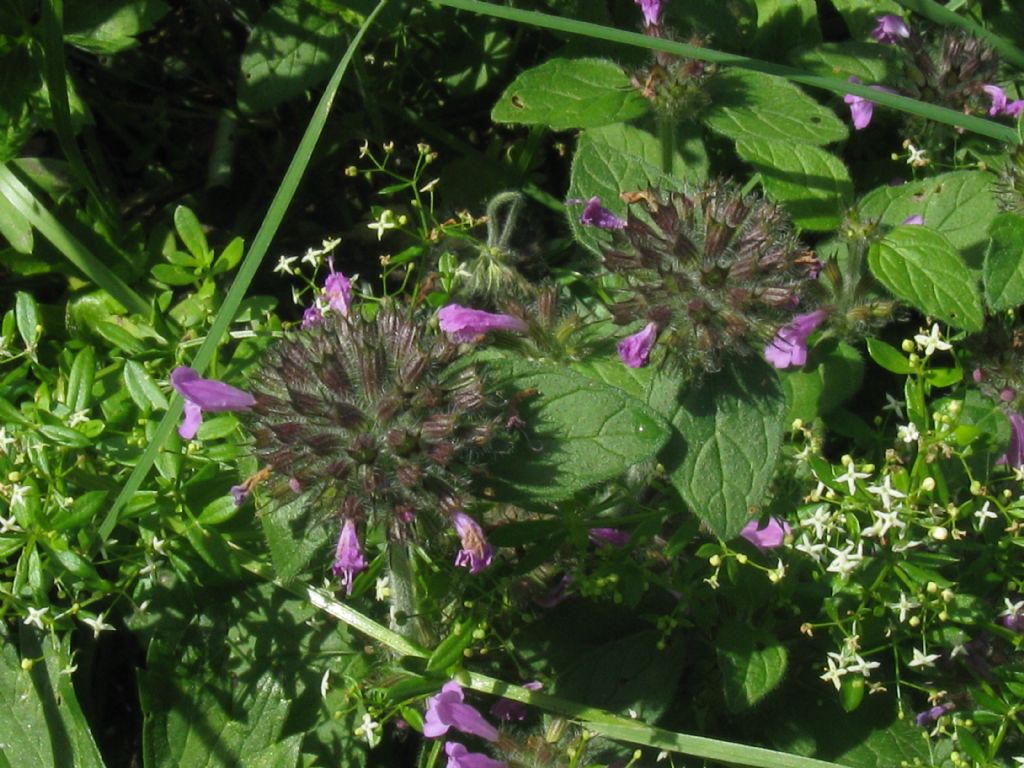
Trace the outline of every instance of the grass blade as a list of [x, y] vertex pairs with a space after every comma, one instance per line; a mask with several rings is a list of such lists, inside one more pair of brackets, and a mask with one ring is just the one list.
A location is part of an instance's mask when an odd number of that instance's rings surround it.
[[902, 6], [928, 19], [941, 25], [957, 27], [984, 41], [1006, 61], [1020, 67], [1024, 67], [1024, 53], [1010, 42], [983, 27], [972, 19], [958, 14], [931, 0], [897, 0]]

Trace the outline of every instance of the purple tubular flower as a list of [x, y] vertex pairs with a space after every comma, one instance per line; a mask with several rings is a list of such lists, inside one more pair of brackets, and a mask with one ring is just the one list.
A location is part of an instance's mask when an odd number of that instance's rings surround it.
[[924, 221], [923, 216], [919, 214], [915, 214], [907, 217], [900, 223], [903, 225], [923, 225]]
[[1024, 466], [1024, 416], [1016, 412], [1008, 412], [1008, 416], [1011, 426], [1011, 435], [1007, 453], [1002, 456], [996, 463], [1001, 465], [1005, 464], [1011, 467], [1020, 467]]
[[497, 729], [485, 720], [479, 711], [464, 702], [464, 693], [458, 683], [453, 680], [445, 684], [439, 693], [428, 700], [423, 729], [424, 737], [435, 738], [443, 735], [452, 727], [461, 732], [478, 736], [494, 743], [498, 738]]
[[[874, 103], [869, 99], [851, 94], [844, 95], [844, 101], [850, 108], [853, 125], [856, 130], [862, 130], [869, 126], [873, 116]], [[893, 92], [884, 86], [875, 85], [871, 85], [870, 89], [886, 92]], [[855, 76], [850, 76], [847, 81], [856, 84], [861, 84], [861, 81]]]
[[246, 484], [231, 486], [230, 492], [234, 499], [235, 506], [240, 507], [247, 500], [252, 490]]
[[341, 578], [342, 582], [346, 588], [346, 595], [350, 595], [352, 590], [354, 577], [359, 572], [368, 568], [364, 557], [353, 520], [346, 518], [337, 544], [333, 572], [335, 576]]
[[635, 3], [640, 6], [644, 16], [645, 24], [649, 26], [655, 26], [660, 24], [662, 9], [662, 0], [635, 0]]
[[955, 706], [951, 703], [944, 704], [935, 706], [925, 711], [918, 713], [915, 718], [915, 724], [919, 727], [925, 727], [931, 725], [940, 717], [951, 711]]
[[623, 363], [630, 368], [639, 368], [647, 365], [651, 351], [657, 338], [658, 330], [657, 325], [651, 321], [642, 330], [621, 340], [618, 345], [618, 354]]
[[493, 549], [487, 541], [479, 524], [463, 512], [459, 511], [452, 516], [452, 522], [461, 541], [462, 547], [455, 559], [455, 565], [467, 567], [471, 574], [476, 574], [492, 564]]
[[792, 530], [787, 521], [774, 517], [770, 517], [767, 523], [763, 528], [758, 528], [758, 520], [752, 520], [741, 530], [740, 535], [760, 550], [764, 551], [776, 548], [784, 544], [785, 538]]
[[1017, 119], [1024, 110], [1024, 100], [1017, 100], [1009, 103], [1006, 93], [1001, 87], [994, 85], [986, 85], [981, 88], [992, 100], [992, 104], [989, 110], [989, 115], [994, 116], [1005, 114]]
[[599, 196], [594, 196], [587, 202], [579, 220], [582, 225], [593, 226], [603, 229], [622, 229], [626, 227], [627, 222], [617, 216], [609, 210], [601, 205], [601, 200]]
[[352, 298], [351, 281], [342, 273], [336, 272], [332, 270], [324, 282], [324, 293], [330, 307], [343, 316], [348, 316]]
[[[527, 707], [520, 702], [505, 698], [501, 698], [490, 708], [490, 714], [500, 720], [510, 722], [514, 721], [519, 722], [524, 720], [527, 715]], [[523, 684], [523, 687], [532, 691], [540, 691], [544, 686], [538, 681], [531, 681]]]
[[301, 329], [306, 330], [320, 324], [323, 320], [323, 315], [320, 309], [314, 304], [306, 309], [303, 314], [303, 318], [301, 324]]
[[464, 745], [454, 742], [445, 742], [445, 752], [448, 758], [446, 768], [507, 768], [506, 763], [491, 758], [482, 754], [469, 752]]
[[511, 315], [494, 313], [468, 308], [455, 304], [449, 304], [438, 312], [441, 330], [449, 334], [456, 342], [468, 342], [491, 331], [525, 332], [528, 328], [524, 321]]
[[254, 397], [249, 393], [217, 380], [200, 378], [198, 373], [190, 367], [180, 366], [172, 371], [170, 379], [172, 386], [185, 400], [184, 419], [178, 430], [183, 439], [189, 440], [194, 437], [202, 421], [203, 412], [218, 412], [244, 410], [251, 408], [256, 402]]
[[890, 14], [877, 17], [878, 25], [872, 30], [871, 35], [875, 40], [883, 44], [892, 45], [910, 37], [910, 29], [901, 17]]
[[823, 309], [810, 313], [797, 315], [789, 324], [781, 328], [771, 342], [765, 347], [764, 354], [766, 359], [774, 366], [779, 369], [803, 366], [807, 360], [807, 341], [810, 335], [824, 320], [828, 315]]
[[588, 537], [591, 542], [600, 545], [609, 545], [621, 548], [629, 542], [630, 538], [630, 534], [616, 528], [606, 527], [589, 528]]

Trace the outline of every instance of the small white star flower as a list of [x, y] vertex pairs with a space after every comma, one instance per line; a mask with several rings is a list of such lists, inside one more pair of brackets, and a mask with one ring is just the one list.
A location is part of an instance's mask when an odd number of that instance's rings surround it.
[[825, 538], [827, 533], [831, 527], [831, 520], [832, 516], [829, 508], [827, 504], [822, 504], [817, 507], [812, 515], [801, 524], [805, 527], [813, 527], [815, 538], [819, 540]]
[[393, 210], [385, 209], [381, 213], [377, 221], [367, 225], [368, 229], [376, 230], [378, 241], [382, 240], [385, 231], [396, 228], [397, 224], [394, 218]]
[[919, 334], [913, 337], [914, 341], [923, 352], [926, 357], [931, 356], [936, 350], [943, 351], [951, 350], [951, 345], [942, 339], [938, 323], [934, 323], [929, 334], [923, 328]]
[[882, 480], [882, 484], [871, 485], [867, 487], [868, 492], [873, 494], [879, 496], [886, 511], [891, 508], [892, 499], [896, 499], [905, 498], [906, 494], [891, 487], [891, 475], [885, 475]]
[[872, 536], [883, 537], [891, 528], [906, 529], [906, 523], [899, 519], [899, 515], [902, 508], [898, 506], [894, 509], [888, 510], [872, 510], [875, 522], [871, 527], [862, 531], [862, 536]]
[[902, 623], [906, 621], [908, 613], [915, 608], [919, 607], [919, 603], [910, 599], [906, 593], [901, 592], [899, 601], [897, 603], [889, 604], [890, 608], [899, 612], [899, 621]]
[[911, 142], [906, 145], [909, 152], [907, 163], [913, 167], [926, 167], [931, 162], [926, 149], [915, 147]]
[[101, 632], [109, 630], [115, 630], [114, 626], [104, 622], [105, 614], [100, 614], [97, 618], [81, 617], [81, 621], [92, 629], [94, 638], [97, 638]]
[[89, 419], [89, 409], [83, 409], [74, 412], [69, 415], [67, 421], [68, 427], [73, 428], [88, 421]]
[[824, 543], [811, 543], [806, 538], [802, 538], [800, 543], [795, 545], [795, 549], [811, 557], [817, 562], [821, 562], [826, 546]]
[[845, 579], [858, 566], [863, 559], [862, 549], [864, 543], [859, 541], [855, 552], [852, 544], [848, 545], [845, 549], [841, 550], [831, 547], [827, 548], [835, 557], [831, 563], [827, 566], [826, 571], [836, 573]]
[[1002, 616], [1015, 616], [1024, 613], [1024, 600], [1013, 602], [1008, 598], [1004, 598], [1004, 602], [1006, 606], [1005, 610], [998, 615]]
[[358, 736], [362, 736], [371, 748], [375, 747], [380, 738], [379, 731], [381, 727], [379, 723], [375, 722], [370, 715], [367, 713], [363, 715], [362, 724], [353, 731]]
[[389, 580], [387, 576], [378, 577], [375, 582], [375, 599], [382, 602], [388, 600], [390, 593]]
[[870, 671], [880, 667], [880, 662], [865, 660], [861, 655], [854, 655], [854, 663], [847, 667], [849, 672], [860, 674], [866, 678], [870, 677]]
[[836, 663], [836, 658], [839, 654], [829, 653], [827, 659], [827, 669], [825, 673], [819, 677], [821, 680], [832, 683], [837, 691], [841, 691], [841, 677], [847, 674], [847, 670]]
[[934, 662], [938, 660], [941, 656], [938, 654], [926, 654], [922, 651], [914, 647], [912, 660], [906, 664], [907, 666], [915, 668], [921, 667], [922, 668], [934, 666]]
[[0, 534], [13, 533], [20, 533], [24, 531], [18, 524], [15, 516], [13, 514], [7, 518], [0, 517]]
[[13, 484], [11, 488], [11, 494], [9, 503], [11, 507], [24, 504], [26, 495], [30, 488], [26, 485]]
[[834, 477], [834, 481], [847, 483], [849, 495], [853, 496], [856, 492], [856, 480], [870, 477], [870, 473], [856, 472], [855, 465], [851, 460], [844, 473]]
[[997, 519], [999, 515], [990, 509], [990, 501], [986, 501], [981, 508], [974, 512], [974, 516], [978, 521], [978, 525], [979, 529], [985, 526], [986, 519]]
[[888, 392], [885, 393], [886, 405], [882, 406], [882, 410], [892, 412], [898, 419], [902, 420], [904, 416], [902, 401], [892, 397]]
[[914, 423], [910, 423], [907, 425], [902, 425], [897, 428], [897, 437], [904, 442], [908, 444], [914, 443], [919, 439], [920, 435], [918, 428]]
[[9, 436], [6, 431], [6, 427], [0, 427], [0, 453], [6, 455], [8, 452], [8, 447], [17, 442], [16, 438]]
[[49, 611], [49, 606], [45, 606], [42, 608], [38, 608], [28, 607], [28, 615], [24, 620], [23, 624], [36, 626], [38, 629], [42, 630], [45, 628], [42, 621], [42, 617]]
[[299, 258], [295, 256], [285, 256], [280, 256], [277, 264], [272, 271], [290, 275], [295, 274], [292, 265]]

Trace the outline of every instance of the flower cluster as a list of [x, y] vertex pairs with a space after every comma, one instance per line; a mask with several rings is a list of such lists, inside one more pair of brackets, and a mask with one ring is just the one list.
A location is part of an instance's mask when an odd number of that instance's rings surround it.
[[[423, 734], [428, 738], [438, 738], [447, 734], [452, 728], [465, 734], [474, 735], [489, 742], [497, 742], [499, 737], [497, 729], [487, 721], [479, 711], [465, 701], [464, 692], [457, 682], [451, 681], [443, 686], [440, 692], [428, 700], [426, 714], [424, 719]], [[445, 742], [445, 752], [449, 759], [448, 764], [449, 768], [505, 768], [505, 763], [482, 754], [469, 752], [465, 746], [457, 742]]]
[[[459, 364], [460, 344], [433, 330], [427, 320], [395, 306], [381, 306], [371, 320], [358, 313], [333, 312], [314, 326], [284, 338], [269, 349], [252, 381], [253, 400], [247, 421], [257, 456], [269, 470], [268, 489], [281, 500], [307, 493], [307, 506], [320, 518], [340, 515], [342, 521], [333, 570], [350, 592], [354, 575], [367, 567], [357, 533], [359, 524], [379, 526], [389, 539], [401, 541], [436, 527], [430, 520], [448, 520], [463, 544], [455, 561], [476, 573], [491, 563], [492, 552], [479, 525], [465, 511], [471, 500], [469, 479], [480, 472], [480, 457], [503, 446], [503, 405], [488, 393], [477, 368]], [[480, 316], [472, 315], [473, 322], [460, 322], [457, 335], [483, 333]]]
[[[612, 229], [613, 245], [605, 252], [604, 263], [610, 270], [623, 276], [632, 292], [610, 308], [618, 323], [644, 322], [644, 329], [623, 341], [619, 352], [625, 364], [636, 367], [646, 362], [655, 340], [672, 348], [688, 370], [717, 370], [727, 357], [760, 355], [764, 345], [792, 318], [816, 261], [801, 247], [783, 210], [755, 195], [744, 195], [731, 183], [714, 180], [700, 189], [664, 194], [653, 191], [633, 195], [625, 227]], [[780, 339], [779, 345], [799, 346], [799, 333]]]

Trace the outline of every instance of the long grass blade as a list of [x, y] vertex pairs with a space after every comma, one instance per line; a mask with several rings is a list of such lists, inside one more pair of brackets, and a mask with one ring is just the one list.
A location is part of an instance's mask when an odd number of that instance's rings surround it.
[[[285, 215], [311, 159], [313, 152], [326, 124], [337, 91], [353, 57], [370, 26], [389, 0], [380, 0], [357, 31], [327, 85], [311, 118], [249, 250], [234, 279], [206, 337], [191, 363], [192, 367], [200, 373], [205, 370], [234, 317]], [[181, 413], [182, 402], [180, 397], [175, 397], [156, 430], [154, 435], [107, 514], [99, 529], [100, 541], [107, 539], [115, 527], [120, 510], [140, 487]]]
[[129, 312], [148, 316], [150, 309], [148, 303], [110, 269], [69, 231], [59, 221], [7, 165], [0, 163], [0, 194], [46, 239], [52, 244], [79, 270], [98, 287], [106, 291]]
[[881, 106], [888, 107], [929, 120], [950, 125], [1003, 142], [1015, 144], [1020, 142], [1017, 132], [1012, 128], [989, 120], [895, 94], [883, 92], [835, 78], [816, 75], [783, 65], [743, 56], [654, 37], [638, 33], [542, 13], [500, 6], [478, 0], [433, 0], [436, 4], [546, 29], [654, 50], [691, 58], [760, 72], [781, 77], [808, 86], [842, 95], [851, 94], [863, 97]]

